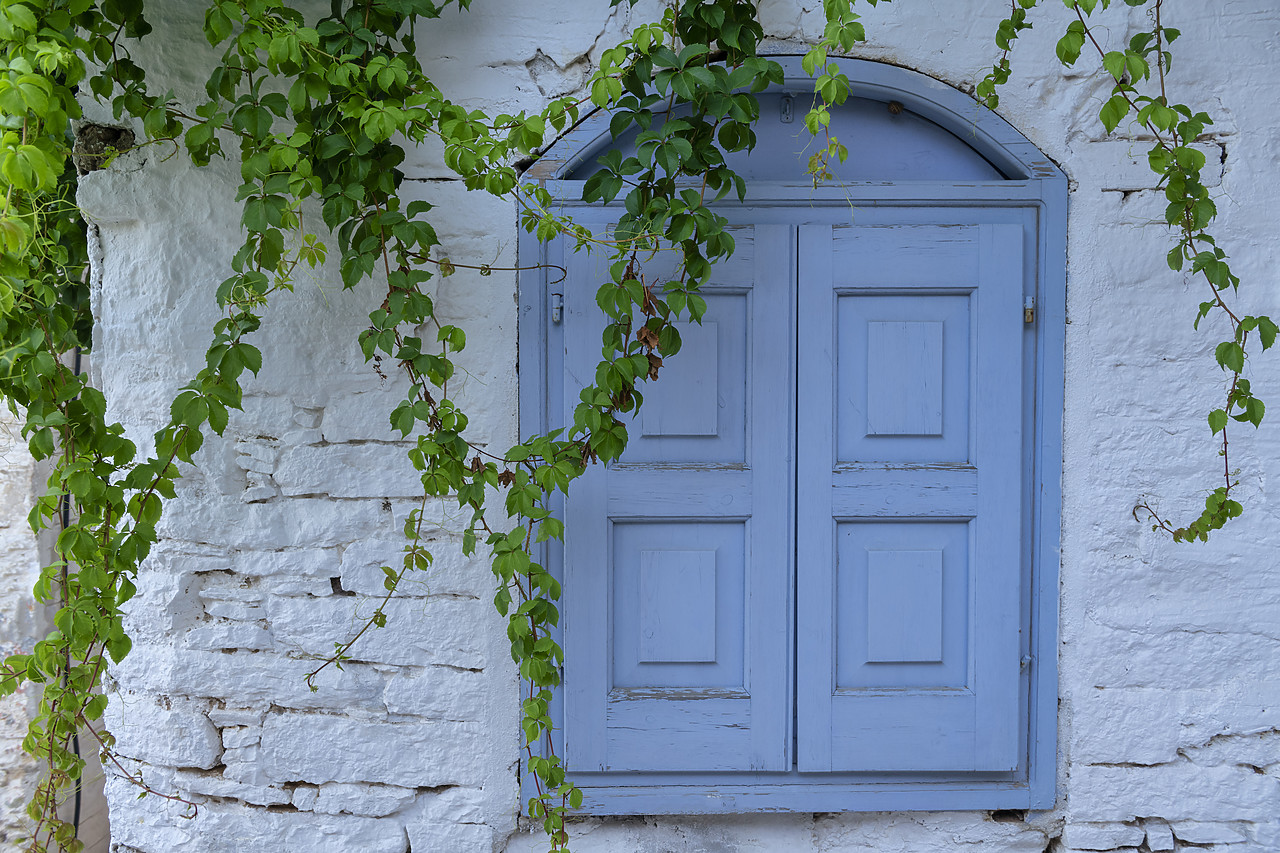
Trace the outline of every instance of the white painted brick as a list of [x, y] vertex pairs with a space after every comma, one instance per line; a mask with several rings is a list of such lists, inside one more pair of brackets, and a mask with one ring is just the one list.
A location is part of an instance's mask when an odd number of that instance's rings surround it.
[[451, 787], [436, 793], [423, 794], [420, 798], [421, 807], [419, 819], [429, 823], [483, 823], [485, 819], [485, 795], [483, 791], [474, 788], [462, 787]]
[[208, 581], [199, 594], [201, 599], [252, 604], [260, 602], [264, 598], [262, 590], [245, 586], [243, 580], [236, 586], [213, 585]]
[[335, 549], [303, 548], [273, 551], [245, 550], [239, 551], [235, 556], [234, 567], [239, 574], [254, 576], [269, 576], [286, 575], [292, 577], [306, 576], [310, 577], [336, 575], [339, 558], [339, 554]]
[[292, 401], [284, 396], [266, 396], [254, 394], [246, 394], [243, 398], [241, 411], [233, 413], [229, 421], [229, 427], [235, 435], [244, 437], [245, 441], [237, 442], [237, 448], [241, 445], [262, 446], [265, 437], [269, 436], [273, 438], [279, 435], [281, 429], [293, 419], [296, 408]]
[[237, 783], [257, 787], [267, 786], [279, 780], [266, 773], [260, 760], [262, 752], [258, 743], [252, 743], [247, 745], [225, 749], [222, 757], [223, 777]]
[[260, 725], [266, 710], [213, 708], [208, 712], [208, 716], [215, 726], [220, 728], [229, 727], [250, 727]]
[[282, 781], [329, 782], [369, 782], [412, 787], [432, 787], [475, 782], [480, 775], [474, 761], [482, 751], [481, 728], [475, 723], [439, 722], [395, 723], [357, 721], [335, 716], [284, 714], [270, 717], [264, 722], [261, 746], [262, 766], [270, 778]]
[[1234, 767], [1198, 767], [1188, 762], [1154, 767], [1121, 767], [1073, 766], [1071, 810], [1078, 815], [1086, 814], [1096, 820], [1126, 821], [1137, 815], [1158, 815], [1174, 820], [1249, 820], [1251, 816], [1263, 813], [1275, 799], [1275, 780]]
[[319, 790], [317, 786], [304, 785], [300, 785], [294, 789], [292, 797], [292, 804], [301, 811], [308, 811], [312, 810], [318, 798]]
[[[470, 669], [482, 668], [487, 658], [473, 627], [482, 620], [497, 618], [489, 602], [447, 599], [393, 600], [386, 605], [387, 627], [366, 631], [347, 654], [355, 660], [392, 664], [414, 665], [441, 664]], [[375, 601], [355, 596], [336, 596], [322, 599], [279, 598], [268, 603], [269, 619], [278, 647], [315, 655], [330, 655], [334, 643], [354, 635], [375, 610]]]
[[[429, 531], [424, 536], [426, 548], [434, 558], [428, 569], [409, 571], [400, 583], [397, 595], [415, 597], [434, 595], [460, 595], [489, 598], [493, 581], [492, 573], [483, 561], [463, 557], [459, 539], [441, 531]], [[342, 585], [344, 589], [368, 595], [385, 594], [383, 565], [399, 571], [402, 567], [405, 544], [404, 538], [360, 540], [348, 546], [342, 557]]]
[[494, 841], [492, 829], [482, 825], [458, 823], [434, 823], [412, 824], [407, 829], [414, 853], [421, 851], [428, 853], [492, 853]]
[[341, 498], [410, 497], [421, 494], [420, 476], [407, 459], [405, 445], [365, 444], [356, 445], [336, 444], [321, 447], [311, 446], [292, 447], [282, 452], [272, 477], [284, 495], [308, 495], [323, 494]]
[[189, 648], [205, 650], [239, 649], [254, 650], [265, 650], [273, 648], [274, 641], [269, 631], [257, 624], [246, 622], [224, 622], [220, 621], [196, 628], [186, 634], [185, 643]]
[[[1149, 169], [1147, 155], [1153, 143], [1145, 141], [1108, 140], [1090, 142], [1074, 146], [1071, 173], [1072, 177], [1083, 185], [1087, 184], [1109, 190], [1126, 191], [1155, 190], [1159, 177]], [[1222, 177], [1221, 148], [1215, 143], [1197, 143], [1194, 147], [1206, 156], [1206, 163], [1202, 170], [1202, 179], [1206, 187], [1220, 186]]]
[[380, 700], [383, 690], [383, 676], [357, 665], [348, 665], [340, 672], [331, 666], [320, 672], [316, 679], [317, 691], [310, 691], [305, 682], [306, 675], [320, 665], [315, 661], [293, 659], [277, 655], [247, 651], [228, 654], [216, 651], [170, 650], [154, 647], [134, 649], [129, 658], [132, 666], [116, 671], [116, 679], [127, 689], [142, 692], [218, 698], [232, 692], [238, 702], [302, 709], [347, 709]]
[[276, 462], [275, 461], [276, 452], [273, 447], [270, 459], [262, 459], [254, 455], [242, 455], [238, 457], [237, 464], [245, 471], [258, 474], [271, 475], [275, 469]]
[[319, 821], [312, 812], [279, 812], [248, 806], [206, 804], [192, 820], [184, 815], [183, 809], [154, 796], [136, 801], [136, 788], [112, 776], [108, 781], [108, 794], [113, 802], [133, 801], [131, 812], [137, 819], [112, 821], [112, 842], [148, 853], [172, 853], [183, 849], [203, 853], [247, 853], [253, 851], [276, 853], [341, 853], [358, 850], [362, 853], [404, 853], [406, 846], [405, 830], [394, 822], [355, 817], [331, 818]]
[[185, 502], [180, 500], [161, 519], [162, 535], [177, 538], [196, 530], [203, 540], [238, 549], [261, 549], [327, 546], [348, 542], [377, 530], [384, 524], [390, 527], [391, 519], [375, 501], [349, 501], [338, 505], [321, 498], [304, 498], [242, 506], [238, 499], [224, 504], [208, 495], [209, 500]]
[[1211, 844], [1231, 844], [1245, 841], [1246, 837], [1233, 827], [1222, 823], [1192, 821], [1177, 821], [1172, 824], [1173, 835], [1181, 842], [1206, 845]]
[[[374, 440], [387, 442], [402, 440], [401, 432], [391, 429], [389, 415], [395, 404], [389, 392], [379, 391], [335, 395], [324, 411], [320, 427], [324, 440], [331, 443]], [[401, 389], [398, 395], [402, 399], [407, 391], [407, 383], [396, 383]], [[388, 400], [392, 404], [389, 409]]]
[[257, 503], [269, 500], [275, 497], [280, 493], [278, 488], [273, 483], [265, 482], [249, 474], [249, 485], [241, 494], [241, 500], [245, 503]]
[[254, 621], [262, 618], [264, 612], [262, 607], [255, 604], [251, 605], [237, 602], [221, 601], [215, 601], [206, 602], [205, 611], [209, 616], [227, 619], [245, 621]]
[[1164, 853], [1175, 850], [1175, 840], [1169, 824], [1165, 821], [1157, 819], [1143, 820], [1146, 844], [1153, 853]]
[[291, 801], [291, 794], [283, 789], [267, 786], [249, 785], [215, 775], [205, 775], [197, 776], [185, 774], [175, 777], [178, 790], [193, 794], [223, 798], [231, 798], [255, 805], [266, 806], [287, 804]]
[[1140, 826], [1123, 824], [1069, 823], [1065, 826], [1062, 836], [1062, 843], [1069, 848], [1081, 850], [1112, 850], [1124, 847], [1136, 847], [1142, 843], [1145, 837], [1144, 830]]
[[252, 745], [258, 743], [260, 739], [260, 729], [256, 727], [234, 726], [220, 729], [222, 743], [225, 749], [237, 748]]
[[149, 697], [116, 694], [108, 704], [107, 725], [117, 738], [119, 753], [128, 756], [145, 756], [149, 762], [170, 766], [209, 769], [219, 764], [223, 751], [218, 732], [205, 714], [192, 707], [162, 707]]
[[326, 597], [332, 595], [334, 591], [331, 579], [293, 578], [274, 577], [264, 579], [262, 584], [263, 590], [272, 595], [281, 596], [295, 596]]
[[429, 666], [411, 675], [393, 675], [388, 678], [384, 695], [384, 701], [389, 712], [398, 715], [417, 716], [433, 719], [471, 720], [481, 718], [487, 680], [482, 672], [460, 670], [448, 667]]
[[388, 785], [357, 784], [334, 782], [319, 786], [318, 798], [311, 807], [315, 812], [329, 815], [348, 814], [375, 817], [381, 817], [395, 813], [411, 802], [416, 796], [414, 789]]

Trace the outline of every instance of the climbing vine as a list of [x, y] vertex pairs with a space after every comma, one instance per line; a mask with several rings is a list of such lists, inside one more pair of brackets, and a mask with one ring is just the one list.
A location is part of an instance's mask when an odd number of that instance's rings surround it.
[[[421, 504], [406, 517], [403, 563], [386, 567], [386, 594], [365, 625], [316, 668], [342, 664], [352, 643], [387, 620], [385, 607], [404, 578], [432, 564], [422, 528], [429, 501], [448, 497], [465, 510], [464, 552], [487, 549], [514, 657], [525, 685], [521, 726], [537, 793], [525, 806], [557, 849], [565, 849], [564, 815], [583, 799], [550, 747], [549, 701], [559, 683], [562, 652], [554, 639], [560, 583], [536, 559], [539, 544], [565, 533], [549, 507], [590, 464], [618, 458], [628, 443], [625, 425], [680, 344], [676, 319], [700, 320], [707, 307], [699, 288], [735, 246], [715, 203], [745, 194], [745, 183], [725, 164], [725, 154], [753, 148], [758, 92], [782, 80], [781, 66], [757, 52], [765, 32], [750, 0], [683, 0], [603, 53], [583, 95], [553, 99], [541, 112], [491, 115], [453, 103], [417, 60], [414, 33], [453, 4], [465, 10], [470, 0], [332, 0], [328, 13], [311, 22], [284, 0], [210, 0], [203, 31], [220, 55], [198, 104], [151, 92], [129, 49], [150, 33], [141, 0], [0, 0], [0, 187], [0, 391], [21, 413], [32, 454], [52, 462], [48, 488], [31, 513], [32, 528], [56, 530], [55, 560], [41, 572], [35, 596], [57, 606], [54, 631], [29, 654], [9, 656], [0, 667], [0, 695], [31, 682], [43, 685], [41, 705], [23, 746], [49, 768], [31, 800], [32, 851], [79, 849], [74, 825], [58, 818], [57, 803], [85, 769], [76, 741], [84, 733], [114, 763], [112, 738], [99, 724], [107, 699], [94, 691], [109, 659], [119, 662], [130, 650], [122, 615], [183, 463], [194, 464], [207, 433], [222, 434], [241, 403], [244, 377], [264, 367], [255, 339], [270, 301], [287, 297], [299, 270], [335, 259], [344, 288], [369, 288], [382, 297], [358, 341], [366, 359], [395, 365], [411, 390], [389, 415], [422, 479]], [[240, 162], [243, 241], [214, 295], [223, 313], [213, 328], [204, 367], [183, 387], [144, 453], [107, 414], [106, 400], [76, 368], [91, 342], [86, 231], [75, 202], [76, 162], [72, 125], [88, 97], [110, 104], [117, 118], [142, 129], [147, 145], [180, 145], [196, 165], [231, 156]], [[528, 232], [611, 253], [612, 264], [595, 297], [605, 315], [601, 361], [567, 428], [526, 440], [499, 455], [473, 441], [453, 382], [466, 330], [438, 319], [432, 295], [462, 263], [442, 254], [429, 202], [402, 200], [404, 150], [432, 138], [467, 188], [514, 201]], [[1151, 25], [1120, 50], [1103, 50], [1091, 23], [1109, 0], [1064, 0], [1076, 16], [1058, 44], [1058, 60], [1072, 66], [1090, 49], [1114, 84], [1099, 116], [1108, 132], [1133, 123], [1156, 139], [1148, 159], [1169, 201], [1166, 218], [1176, 237], [1168, 264], [1199, 279], [1208, 293], [1196, 319], [1225, 316], [1232, 333], [1214, 352], [1230, 383], [1224, 403], [1207, 416], [1226, 471], [1200, 517], [1180, 528], [1143, 504], [1155, 526], [1180, 539], [1203, 539], [1241, 511], [1227, 454], [1229, 421], [1259, 424], [1265, 410], [1242, 374], [1250, 346], [1272, 347], [1278, 328], [1266, 317], [1238, 314], [1227, 299], [1241, 284], [1209, 229], [1217, 211], [1200, 175], [1206, 159], [1195, 144], [1212, 119], [1167, 95], [1176, 30], [1164, 24], [1162, 0], [1124, 0], [1147, 10]], [[585, 202], [618, 203], [618, 221], [608, 234], [594, 234], [560, 213], [545, 190], [520, 182], [516, 167], [591, 109], [607, 110], [613, 135], [637, 132], [634, 155], [608, 154], [583, 189]], [[815, 180], [832, 179], [848, 150], [829, 132], [830, 112], [850, 95], [837, 58], [866, 37], [852, 0], [824, 0], [825, 31], [803, 60], [815, 83], [815, 101], [804, 123], [824, 140], [809, 163]], [[1017, 35], [1028, 27], [1039, 0], [1014, 0], [995, 38], [1001, 54], [976, 94], [995, 109]], [[656, 282], [641, 274], [641, 261], [656, 250], [679, 258], [675, 274]], [[319, 206], [324, 233], [305, 228], [303, 204]]]

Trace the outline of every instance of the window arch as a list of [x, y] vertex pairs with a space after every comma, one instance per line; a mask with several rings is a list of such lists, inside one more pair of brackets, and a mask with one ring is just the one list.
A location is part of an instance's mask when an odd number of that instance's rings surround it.
[[[685, 344], [648, 396], [623, 459], [583, 476], [563, 508], [569, 538], [544, 558], [564, 579], [565, 686], [555, 708], [557, 750], [587, 797], [582, 811], [597, 814], [1047, 807], [1053, 804], [1056, 743], [1056, 605], [1065, 283], [1065, 176], [1011, 126], [961, 93], [914, 71], [863, 61], [844, 61], [854, 97], [833, 115], [833, 131], [851, 150], [841, 186], [813, 188], [804, 174], [802, 113], [812, 86], [796, 58], [780, 57], [787, 79], [763, 94], [758, 146], [733, 167], [748, 179], [747, 201], [722, 204], [739, 248], [702, 291], [710, 306], [703, 325], [682, 328]], [[521, 428], [527, 434], [562, 426], [600, 349], [593, 268], [606, 261], [524, 237], [521, 262], [564, 266], [569, 276], [554, 289], [543, 271], [520, 278]], [[630, 142], [610, 139], [605, 116], [576, 127], [525, 174], [547, 186], [581, 222], [604, 227], [611, 210], [576, 202], [599, 154]]]

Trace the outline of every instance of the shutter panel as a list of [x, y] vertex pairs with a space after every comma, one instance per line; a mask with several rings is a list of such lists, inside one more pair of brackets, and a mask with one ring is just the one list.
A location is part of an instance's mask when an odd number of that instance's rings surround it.
[[[566, 504], [564, 611], [565, 677], [565, 756], [572, 772], [778, 770], [790, 767], [792, 700], [789, 675], [793, 456], [791, 430], [794, 402], [792, 363], [794, 229], [783, 226], [735, 227], [737, 251], [702, 292], [709, 306], [704, 324], [681, 324], [682, 351], [662, 367], [658, 383], [641, 385], [646, 398], [641, 415], [629, 425], [630, 443], [622, 459], [608, 467], [595, 465], [571, 488]], [[603, 316], [594, 302], [595, 287], [607, 279], [607, 260], [583, 252], [570, 259], [565, 299], [565, 408], [568, 423], [579, 393], [599, 361]], [[661, 286], [664, 261], [661, 255], [646, 266], [646, 282]]]
[[958, 227], [898, 224], [801, 227], [800, 242], [798, 372], [798, 766], [801, 771], [1008, 771], [1017, 768], [1020, 749], [1019, 600], [1022, 559], [1023, 407], [1022, 228], [1016, 225], [986, 224]]

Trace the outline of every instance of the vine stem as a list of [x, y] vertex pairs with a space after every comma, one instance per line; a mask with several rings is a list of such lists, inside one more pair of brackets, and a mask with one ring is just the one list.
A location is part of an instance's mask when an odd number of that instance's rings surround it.
[[[1242, 349], [1247, 345], [1249, 331], [1240, 332], [1241, 319], [1227, 304], [1219, 287], [1202, 272], [1201, 276], [1212, 292], [1214, 304], [1227, 315], [1233, 333]], [[1157, 63], [1161, 102], [1167, 106], [1166, 82], [1162, 44], [1163, 31], [1160, 14], [1163, 0], [1155, 0], [1154, 9]], [[1204, 247], [1203, 241], [1198, 239], [1189, 210], [1182, 213], [1181, 229], [1183, 233], [1183, 243], [1193, 255]], [[1224, 498], [1237, 485], [1232, 479], [1229, 461], [1229, 427], [1224, 424], [1221, 429], [1221, 452], [1224, 468]], [[1173, 144], [1168, 141], [1149, 118], [1141, 124], [1153, 135], [1157, 145], [1170, 154], [1179, 140], [1177, 129], [1171, 129]], [[1078, 3], [1073, 3], [1072, 7], [1086, 35], [1101, 58], [1107, 53], [1097, 39]], [[1174, 532], [1172, 525], [1144, 501], [1137, 508], [1143, 509], [1160, 528], [1170, 533]], [[1241, 375], [1240, 371], [1233, 371], [1225, 409], [1229, 414], [1233, 406]], [[1140, 112], [1137, 102], [1126, 87], [1117, 85], [1116, 91], [1122, 96], [1135, 113]], [[1111, 75], [1116, 84], [1123, 83], [1122, 78]]]

